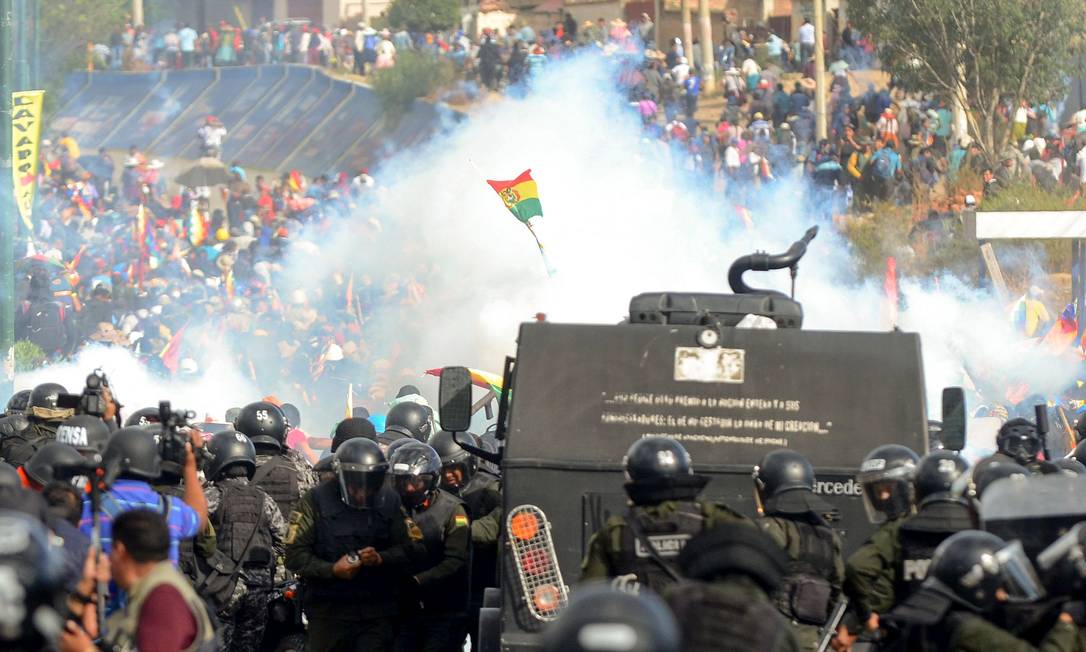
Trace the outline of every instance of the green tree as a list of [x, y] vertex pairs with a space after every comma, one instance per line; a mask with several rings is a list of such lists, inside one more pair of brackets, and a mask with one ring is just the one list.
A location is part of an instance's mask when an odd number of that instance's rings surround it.
[[1000, 113], [1001, 101], [1010, 100], [1016, 108], [1020, 101], [1043, 102], [1065, 94], [1064, 74], [1077, 70], [1077, 62], [1086, 28], [1086, 17], [1081, 0], [1047, 0], [1039, 3], [1021, 0], [851, 0], [848, 15], [857, 28], [873, 37], [883, 68], [895, 75], [906, 89], [935, 93], [959, 100], [966, 111], [969, 131], [991, 158], [1006, 148], [1010, 137], [1009, 121]]
[[413, 32], [426, 32], [437, 31], [451, 28], [457, 25], [460, 20], [459, 6], [457, 0], [394, 0], [387, 11], [388, 24], [397, 28], [402, 26]]
[[388, 114], [406, 113], [415, 99], [427, 97], [449, 83], [453, 77], [452, 65], [448, 60], [439, 58], [427, 53], [408, 51], [397, 53], [395, 66], [377, 71], [372, 82], [374, 90]]

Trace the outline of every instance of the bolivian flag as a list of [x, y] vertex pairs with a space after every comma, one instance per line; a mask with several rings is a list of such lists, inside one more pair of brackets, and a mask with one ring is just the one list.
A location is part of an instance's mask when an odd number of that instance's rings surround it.
[[517, 219], [526, 224], [534, 217], [539, 217], [543, 215], [536, 182], [531, 176], [531, 169], [525, 171], [515, 179], [508, 181], [487, 180], [488, 184], [497, 192], [507, 208]]

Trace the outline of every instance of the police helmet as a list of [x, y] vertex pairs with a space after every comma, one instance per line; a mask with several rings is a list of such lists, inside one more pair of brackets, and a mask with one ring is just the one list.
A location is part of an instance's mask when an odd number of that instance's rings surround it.
[[1029, 470], [1017, 463], [990, 458], [977, 464], [971, 475], [969, 484], [965, 493], [971, 498], [980, 500], [989, 486], [998, 480], [1006, 478], [1022, 481], [1030, 476]]
[[343, 443], [333, 457], [332, 470], [336, 475], [340, 490], [341, 498], [346, 505], [353, 508], [370, 508], [378, 506], [378, 501], [388, 468], [385, 456], [376, 443], [368, 439], [356, 438]]
[[252, 479], [256, 469], [256, 455], [255, 446], [249, 438], [238, 432], [227, 430], [215, 434], [207, 444], [207, 451], [210, 457], [205, 470], [209, 479], [214, 480], [220, 479], [222, 472], [230, 466], [237, 465], [245, 468], [247, 478]]
[[50, 543], [51, 538], [43, 525], [25, 514], [5, 510], [0, 512], [0, 532], [4, 533], [4, 545], [0, 547], [0, 586], [6, 587], [0, 594], [0, 648], [16, 650], [51, 649], [64, 628], [65, 601], [67, 596], [64, 564], [61, 554]]
[[107, 468], [116, 465], [122, 475], [153, 482], [161, 475], [161, 458], [158, 444], [155, 439], [155, 435], [142, 427], [126, 427], [115, 432], [110, 438], [102, 458]]
[[62, 385], [55, 383], [44, 383], [35, 387], [30, 393], [28, 408], [54, 409], [58, 409], [58, 402], [60, 394], [66, 394], [67, 390]]
[[769, 453], [753, 468], [752, 475], [755, 502], [759, 513], [805, 514], [810, 513], [824, 515], [833, 513], [833, 507], [814, 494], [815, 484], [814, 468], [804, 455], [788, 449], [780, 449]]
[[[489, 430], [480, 435], [473, 435], [479, 448], [493, 454], [501, 455], [501, 447], [493, 430]], [[486, 459], [479, 459], [479, 469], [497, 477], [501, 477], [501, 470], [499, 465]]]
[[124, 421], [124, 426], [145, 426], [161, 423], [159, 407], [145, 407], [131, 413]]
[[894, 444], [879, 446], [868, 454], [861, 465], [857, 480], [862, 487], [865, 508], [870, 522], [877, 524], [902, 517], [911, 511], [914, 503], [914, 493], [913, 480], [919, 458], [915, 452], [905, 446]]
[[454, 434], [446, 431], [439, 431], [431, 436], [427, 442], [437, 453], [440, 457], [442, 466], [442, 487], [457, 493], [471, 481], [478, 469], [478, 462], [477, 458], [458, 444], [454, 439]]
[[242, 408], [233, 423], [235, 430], [247, 436], [257, 446], [263, 445], [282, 450], [284, 446], [289, 425], [285, 416], [279, 407], [272, 403], [263, 401], [248, 404]]
[[441, 474], [442, 466], [440, 458], [434, 448], [416, 441], [414, 445], [400, 445], [389, 457], [389, 471], [392, 487], [399, 495], [405, 506], [416, 507], [426, 501], [437, 488]]
[[331, 449], [333, 453], [346, 441], [354, 438], [361, 437], [376, 441], [377, 437], [373, 424], [368, 419], [356, 418], [352, 417], [343, 420], [338, 423], [335, 429], [332, 439]]
[[1035, 424], [1023, 418], [1016, 418], [1007, 421], [1000, 427], [996, 439], [997, 449], [1002, 453], [1012, 458], [1020, 464], [1025, 465], [1035, 460], [1042, 447], [1042, 443]]
[[24, 471], [28, 478], [38, 485], [43, 487], [53, 481], [58, 480], [78, 474], [78, 469], [83, 466], [84, 459], [81, 453], [71, 445], [57, 441], [53, 441], [46, 444], [36, 451], [28, 460], [24, 466]]
[[914, 482], [916, 503], [920, 504], [926, 501], [944, 500], [952, 497], [952, 489], [956, 482], [967, 472], [969, 465], [962, 457], [952, 451], [944, 450], [939, 450], [924, 456], [917, 465]]
[[14, 414], [22, 414], [26, 412], [29, 405], [31, 390], [21, 390], [11, 396], [6, 406], [5, 414], [9, 415]]
[[1040, 581], [1020, 542], [1016, 541], [1009, 544], [996, 535], [976, 530], [965, 530], [952, 535], [941, 543], [934, 552], [929, 571], [929, 581], [937, 582], [950, 591], [959, 602], [979, 612], [990, 612], [998, 603], [997, 592], [1001, 589], [1011, 598], [1032, 601], [1039, 599], [1043, 594]]
[[557, 620], [543, 631], [543, 652], [679, 652], [681, 648], [681, 634], [675, 619], [665, 603], [657, 596], [649, 592], [642, 592], [638, 595], [617, 591], [604, 585], [587, 587], [574, 592], [567, 606]]
[[779, 546], [773, 543], [772, 539], [758, 528], [722, 526], [707, 530], [690, 539], [678, 556], [678, 565], [685, 577], [708, 582], [727, 575], [740, 575], [748, 577], [770, 595], [775, 593], [787, 571], [789, 560]]
[[11, 489], [20, 489], [22, 485], [21, 479], [16, 468], [4, 461], [0, 461], [0, 490]]
[[433, 412], [430, 407], [411, 401], [404, 401], [391, 407], [386, 415], [385, 430], [392, 430], [400, 432], [421, 442], [426, 442], [432, 433], [432, 416]]
[[627, 450], [623, 462], [627, 482], [632, 483], [693, 475], [691, 458], [683, 446], [677, 441], [669, 437], [652, 436], [637, 440]]
[[67, 419], [58, 426], [55, 440], [72, 446], [82, 454], [89, 457], [103, 454], [111, 434], [109, 427], [102, 419], [92, 415], [76, 415]]
[[385, 451], [386, 458], [391, 462], [392, 457], [397, 450], [406, 446], [430, 446], [428, 445], [408, 437], [403, 437], [390, 443]]

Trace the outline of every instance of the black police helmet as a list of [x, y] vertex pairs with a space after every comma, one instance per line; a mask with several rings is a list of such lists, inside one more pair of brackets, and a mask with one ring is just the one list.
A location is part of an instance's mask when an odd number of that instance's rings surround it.
[[145, 407], [130, 413], [124, 422], [124, 426], [128, 427], [133, 426], [144, 426], [161, 423], [159, 410], [158, 407]]
[[64, 562], [60, 554], [50, 543], [50, 537], [44, 526], [27, 515], [11, 511], [0, 511], [0, 532], [4, 533], [5, 546], [0, 547], [0, 580], [5, 588], [5, 599], [0, 598], [0, 603], [12, 608], [5, 609], [6, 617], [0, 630], [0, 649], [25, 650], [52, 649], [52, 645], [63, 630], [64, 620], [60, 614], [67, 613], [63, 603], [66, 599]]
[[[443, 475], [442, 480], [443, 487], [457, 492], [471, 481], [478, 469], [478, 462], [477, 458], [458, 444], [454, 439], [454, 434], [446, 431], [439, 431], [431, 436], [427, 442], [437, 453], [441, 459]], [[460, 479], [456, 482], [452, 481], [458, 470]], [[465, 432], [461, 437], [468, 437]], [[474, 443], [465, 439], [469, 443]]]
[[103, 457], [106, 467], [116, 464], [122, 475], [153, 482], [161, 475], [161, 458], [158, 444], [153, 433], [141, 427], [126, 427], [115, 432], [110, 438]]
[[282, 450], [289, 427], [286, 417], [278, 406], [270, 402], [260, 401], [249, 404], [242, 408], [234, 422], [234, 429], [248, 437], [257, 446], [267, 446]]
[[60, 395], [68, 392], [62, 385], [55, 383], [44, 383], [35, 387], [30, 394], [28, 408], [56, 409], [58, 406], [58, 400]]
[[960, 456], [951, 451], [941, 450], [929, 454], [923, 457], [917, 466], [914, 482], [915, 490], [915, 499], [919, 503], [929, 499], [933, 500], [950, 498], [952, 488], [966, 472], [969, 467], [968, 463]]
[[355, 438], [360, 437], [376, 441], [377, 437], [375, 429], [372, 423], [367, 419], [351, 417], [343, 420], [338, 423], [335, 429], [332, 439], [331, 449], [333, 453], [346, 441]]
[[405, 444], [398, 447], [389, 457], [389, 472], [393, 489], [399, 494], [403, 503], [409, 507], [414, 507], [424, 503], [438, 486], [442, 468], [441, 460], [436, 451], [428, 445], [416, 441], [413, 445]]
[[623, 461], [627, 483], [632, 483], [693, 475], [691, 459], [684, 447], [677, 441], [669, 437], [654, 437], [638, 439], [629, 447]]
[[768, 535], [757, 528], [723, 526], [704, 531], [692, 538], [679, 554], [677, 562], [684, 576], [697, 580], [708, 581], [730, 575], [741, 575], [750, 578], [769, 594], [774, 594], [787, 570], [788, 558]]
[[1042, 446], [1040, 437], [1035, 424], [1023, 418], [1016, 418], [1007, 421], [1000, 427], [996, 439], [997, 448], [1002, 453], [1011, 457], [1017, 462], [1024, 465], [1034, 461]]
[[813, 467], [807, 458], [801, 454], [787, 449], [780, 449], [767, 454], [755, 468], [753, 475], [756, 486], [763, 501], [768, 498], [785, 491], [799, 489], [814, 490], [815, 476]]
[[36, 451], [28, 460], [24, 466], [24, 471], [31, 480], [39, 485], [43, 486], [55, 480], [59, 480], [75, 474], [74, 470], [83, 465], [84, 459], [81, 453], [71, 445], [55, 441], [46, 444]]
[[284, 403], [281, 407], [282, 412], [283, 412], [292, 428], [297, 428], [301, 426], [301, 417], [299, 409], [294, 405], [290, 403]]
[[915, 452], [904, 446], [896, 444], [888, 444], [873, 449], [865, 458], [856, 479], [862, 485], [864, 504], [870, 521], [877, 524], [898, 518], [908, 513], [913, 506], [915, 492], [913, 482], [919, 457]]
[[428, 445], [408, 437], [403, 437], [388, 444], [387, 449], [385, 452], [386, 458], [391, 462], [392, 457], [397, 450], [406, 446], [430, 446]]
[[16, 468], [4, 461], [0, 461], [0, 490], [11, 489], [20, 489], [22, 485], [21, 479]]
[[31, 390], [22, 390], [12, 395], [8, 401], [5, 413], [9, 415], [25, 413], [29, 405]]
[[385, 424], [386, 430], [395, 430], [422, 442], [426, 442], [431, 434], [432, 427], [431, 423], [432, 409], [421, 404], [409, 401], [396, 404], [387, 412]]
[[252, 479], [256, 469], [256, 455], [255, 446], [249, 438], [238, 432], [228, 430], [217, 433], [211, 438], [206, 447], [210, 457], [205, 470], [210, 480], [217, 480], [225, 469], [232, 465], [239, 465], [245, 468], [248, 479]]
[[651, 592], [642, 592], [637, 596], [600, 585], [577, 590], [558, 619], [543, 631], [543, 652], [679, 652], [681, 648], [681, 633], [674, 617], [664, 602]]
[[377, 443], [365, 438], [355, 438], [343, 443], [333, 456], [332, 471], [336, 474], [340, 489], [341, 500], [352, 508], [366, 508], [375, 507], [388, 470], [388, 465], [385, 457]]
[[1020, 543], [1016, 541], [1009, 545], [1001, 538], [991, 533], [975, 530], [966, 530], [954, 534], [942, 542], [934, 552], [929, 570], [929, 579], [950, 590], [958, 601], [980, 612], [990, 612], [997, 604], [997, 591], [1001, 589], [1011, 597], [1020, 597], [1026, 600], [1035, 600], [1043, 593], [1035, 572]]
[[972, 496], [978, 500], [982, 498], [985, 492], [995, 481], [1007, 478], [1015, 478], [1022, 480], [1030, 476], [1029, 470], [1017, 463], [998, 460], [993, 460], [985, 462], [978, 463], [972, 475], [971, 482]]
[[103, 420], [92, 415], [76, 415], [67, 419], [58, 426], [56, 434], [56, 441], [70, 445], [83, 454], [89, 456], [104, 453], [111, 434], [109, 427]]

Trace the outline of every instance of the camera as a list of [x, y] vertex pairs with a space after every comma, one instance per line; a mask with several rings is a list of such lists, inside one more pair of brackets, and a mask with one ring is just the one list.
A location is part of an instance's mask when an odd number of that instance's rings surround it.
[[[109, 388], [108, 380], [102, 369], [95, 369], [86, 379], [82, 394], [60, 394], [57, 401], [58, 407], [73, 409], [79, 414], [84, 414], [104, 418], [109, 409], [111, 400], [105, 397], [104, 390]], [[122, 407], [116, 403], [117, 408]], [[115, 399], [111, 401], [116, 404]]]
[[190, 420], [196, 417], [193, 411], [173, 411], [170, 401], [159, 401], [159, 417], [161, 430], [158, 437], [160, 454], [162, 461], [162, 471], [180, 476], [186, 459], [186, 445], [189, 441], [188, 430]]

